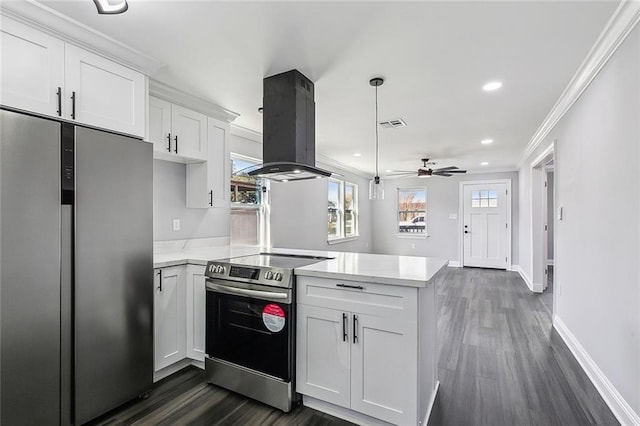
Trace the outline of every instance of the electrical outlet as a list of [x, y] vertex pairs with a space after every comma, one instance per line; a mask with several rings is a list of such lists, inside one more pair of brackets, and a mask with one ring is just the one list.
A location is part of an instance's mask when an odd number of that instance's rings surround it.
[[449, 219], [452, 220], [457, 220], [457, 214], [455, 213], [450, 213], [449, 215]]
[[415, 249], [415, 243], [412, 243], [411, 246], [412, 249]]
[[180, 229], [180, 219], [173, 219], [173, 231], [179, 231]]

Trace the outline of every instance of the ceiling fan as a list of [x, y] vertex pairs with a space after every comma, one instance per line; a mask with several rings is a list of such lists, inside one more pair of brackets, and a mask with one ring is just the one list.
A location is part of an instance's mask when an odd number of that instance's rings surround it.
[[434, 162], [430, 162], [428, 158], [422, 158], [423, 166], [418, 169], [417, 173], [414, 171], [403, 171], [393, 170], [387, 175], [390, 177], [396, 177], [400, 178], [405, 177], [412, 177], [427, 178], [433, 176], [438, 176], [449, 177], [455, 174], [461, 174], [466, 173], [466, 170], [462, 170], [455, 166], [443, 167], [445, 168], [432, 169], [427, 166], [438, 164]]

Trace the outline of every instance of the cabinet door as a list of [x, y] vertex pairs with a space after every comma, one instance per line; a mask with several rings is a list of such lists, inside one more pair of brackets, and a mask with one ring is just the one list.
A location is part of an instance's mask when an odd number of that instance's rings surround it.
[[0, 103], [9, 106], [37, 113], [53, 116], [59, 116], [58, 91], [59, 87], [61, 92], [60, 97], [64, 96], [64, 42], [4, 16], [0, 16], [0, 65]]
[[350, 397], [350, 353], [349, 326], [347, 321], [343, 321], [343, 314], [348, 319], [348, 314], [339, 311], [307, 305], [297, 304], [297, 313], [296, 392], [344, 407], [349, 407]]
[[186, 204], [188, 208], [204, 208], [229, 206], [230, 175], [231, 173], [230, 154], [227, 142], [228, 124], [219, 121], [208, 117], [207, 133], [208, 145], [207, 149], [208, 153], [206, 162], [188, 164], [186, 172]]
[[197, 265], [187, 265], [187, 301], [186, 305], [187, 325], [187, 357], [204, 362], [205, 352], [205, 311], [206, 301], [205, 278], [205, 267]]
[[230, 176], [231, 172], [230, 153], [227, 140], [228, 130], [228, 124], [209, 118], [208, 123], [208, 187], [211, 192], [214, 207], [221, 207], [230, 205]]
[[185, 284], [184, 267], [175, 267], [155, 270], [154, 325], [154, 338], [155, 372], [186, 357], [186, 340], [185, 331], [186, 327], [185, 304]]
[[351, 350], [351, 409], [394, 424], [417, 424], [417, 345], [417, 327], [415, 322], [351, 313], [350, 322], [356, 334], [352, 339]]
[[[66, 43], [65, 48], [65, 83], [67, 107], [66, 118], [74, 118], [79, 122], [115, 131], [143, 137], [145, 128], [146, 78], [143, 74], [92, 53]], [[75, 102], [71, 99], [75, 95]]]
[[182, 107], [174, 104], [171, 109], [172, 150], [180, 156], [206, 161], [207, 157], [207, 117], [202, 114]]
[[148, 140], [154, 144], [154, 151], [164, 154], [172, 153], [170, 142], [171, 122], [171, 105], [169, 102], [153, 97], [149, 97], [149, 129]]

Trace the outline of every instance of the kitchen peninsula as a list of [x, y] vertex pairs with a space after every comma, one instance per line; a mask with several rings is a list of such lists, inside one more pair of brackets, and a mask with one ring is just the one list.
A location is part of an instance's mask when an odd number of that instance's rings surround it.
[[[303, 403], [307, 406], [359, 424], [425, 424], [437, 391], [437, 315], [435, 299], [435, 282], [448, 263], [444, 259], [337, 252], [221, 246], [191, 248], [172, 252], [166, 247], [154, 256], [157, 280], [162, 273], [165, 290], [169, 284], [177, 291], [156, 292], [156, 296], [164, 297], [185, 288], [184, 295], [174, 297], [172, 312], [186, 312], [186, 333], [185, 350], [178, 351], [176, 345], [184, 344], [161, 338], [162, 326], [156, 326], [156, 368], [157, 380], [190, 363], [200, 366], [204, 358], [204, 310], [205, 288], [204, 266], [207, 260], [249, 255], [264, 252], [331, 257], [331, 259], [295, 269], [297, 292], [296, 392], [303, 394]], [[176, 322], [164, 321], [171, 329]], [[177, 336], [174, 329], [166, 336]], [[159, 307], [168, 305], [157, 303]]]

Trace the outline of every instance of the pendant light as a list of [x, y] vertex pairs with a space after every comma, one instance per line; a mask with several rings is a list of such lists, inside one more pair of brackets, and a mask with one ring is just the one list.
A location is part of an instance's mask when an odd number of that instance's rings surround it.
[[369, 200], [380, 200], [384, 199], [384, 182], [380, 179], [378, 170], [379, 156], [379, 141], [378, 130], [379, 126], [378, 119], [378, 87], [384, 83], [383, 79], [378, 77], [370, 80], [369, 82], [371, 86], [375, 87], [375, 176], [369, 183]]

